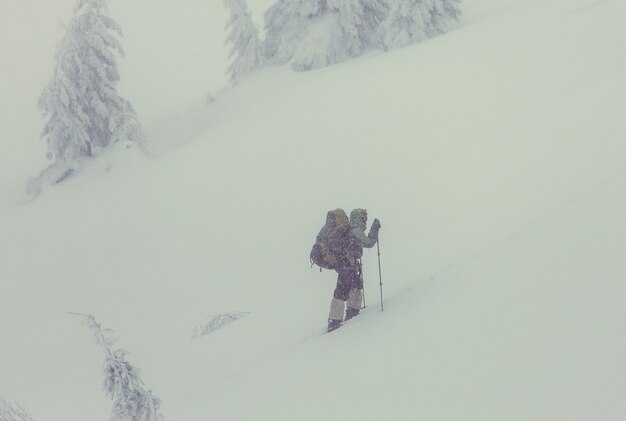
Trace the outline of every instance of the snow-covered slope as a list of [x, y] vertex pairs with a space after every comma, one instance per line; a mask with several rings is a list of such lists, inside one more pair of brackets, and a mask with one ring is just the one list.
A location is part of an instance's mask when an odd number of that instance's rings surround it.
[[[128, 56], [123, 84], [128, 98], [136, 104], [157, 158], [146, 158], [133, 145], [121, 145], [77, 176], [24, 204], [18, 194], [28, 176], [42, 166], [43, 145], [34, 145], [40, 122], [34, 108], [38, 91], [47, 78], [47, 68], [24, 73], [24, 82], [4, 84], [15, 100], [0, 99], [3, 115], [13, 116], [1, 130], [4, 147], [0, 204], [0, 396], [21, 402], [38, 421], [106, 420], [112, 406], [101, 391], [101, 354], [73, 312], [92, 313], [105, 326], [115, 330], [132, 363], [142, 368], [144, 381], [161, 400], [166, 419], [357, 420], [391, 419], [468, 420], [622, 420], [626, 415], [625, 309], [626, 167], [626, 53], [626, 5], [618, 0], [465, 0], [465, 19], [454, 32], [403, 50], [374, 54], [314, 72], [294, 73], [288, 67], [267, 69], [235, 86], [216, 92], [224, 77], [192, 74], [180, 43], [164, 44], [162, 73], [147, 59], [131, 62], [154, 33], [153, 22], [179, 19], [177, 37], [193, 30], [186, 17], [196, 16], [202, 2], [159, 18], [158, 12], [171, 11], [160, 1], [143, 27], [130, 24], [142, 18], [140, 5], [111, 4], [125, 30]], [[328, 209], [362, 207], [381, 220], [381, 256], [386, 312], [378, 311], [378, 271], [375, 250], [365, 254], [367, 310], [335, 334], [322, 335], [335, 276], [308, 268], [308, 251]], [[51, 24], [31, 37], [26, 52], [13, 45], [1, 63], [14, 78], [20, 58], [54, 44]], [[232, 311], [248, 312], [245, 317], [205, 337], [191, 340], [194, 328], [213, 315]], [[8, 1], [6, 25], [27, 35], [25, 2]], [[258, 19], [265, 4], [250, 1]], [[208, 89], [217, 101], [204, 104]]]

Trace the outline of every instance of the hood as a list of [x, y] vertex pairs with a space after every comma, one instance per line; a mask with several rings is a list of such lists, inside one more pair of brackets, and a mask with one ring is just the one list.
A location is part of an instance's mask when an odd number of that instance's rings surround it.
[[331, 229], [340, 226], [346, 225], [349, 223], [348, 218], [346, 214], [343, 210], [338, 208], [339, 209], [332, 210], [327, 212], [326, 222], [326, 226]]
[[363, 232], [366, 228], [366, 216], [367, 212], [365, 209], [361, 209], [357, 208], [352, 211], [350, 215], [350, 222], [355, 226], [363, 230]]

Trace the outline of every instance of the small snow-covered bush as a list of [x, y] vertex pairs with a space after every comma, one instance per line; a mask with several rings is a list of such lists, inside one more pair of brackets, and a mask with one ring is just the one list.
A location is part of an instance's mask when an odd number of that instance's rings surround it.
[[193, 333], [192, 340], [209, 334], [217, 330], [222, 328], [227, 325], [238, 320], [248, 314], [247, 312], [231, 312], [223, 314], [214, 316], [202, 322], [194, 328]]

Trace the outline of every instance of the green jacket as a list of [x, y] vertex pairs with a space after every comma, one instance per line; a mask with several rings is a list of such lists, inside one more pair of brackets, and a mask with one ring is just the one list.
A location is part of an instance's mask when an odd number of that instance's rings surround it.
[[366, 227], [367, 211], [364, 209], [354, 209], [350, 215], [350, 222], [351, 226], [350, 237], [350, 244], [348, 252], [349, 256], [357, 259], [361, 257], [363, 253], [363, 248], [371, 248], [376, 244], [378, 237], [378, 230], [370, 228], [369, 234], [365, 234]]

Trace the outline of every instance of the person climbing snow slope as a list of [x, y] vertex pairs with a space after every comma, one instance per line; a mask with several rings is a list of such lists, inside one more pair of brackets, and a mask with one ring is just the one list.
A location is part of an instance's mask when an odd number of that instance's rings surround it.
[[364, 248], [371, 248], [377, 243], [379, 230], [381, 226], [378, 219], [374, 219], [369, 234], [365, 234], [368, 216], [366, 209], [354, 209], [350, 215], [350, 228], [347, 241], [345, 245], [344, 255], [335, 269], [338, 275], [337, 283], [330, 306], [327, 331], [332, 332], [341, 326], [343, 322], [348, 320], [359, 314], [363, 298], [363, 282], [361, 260]]

